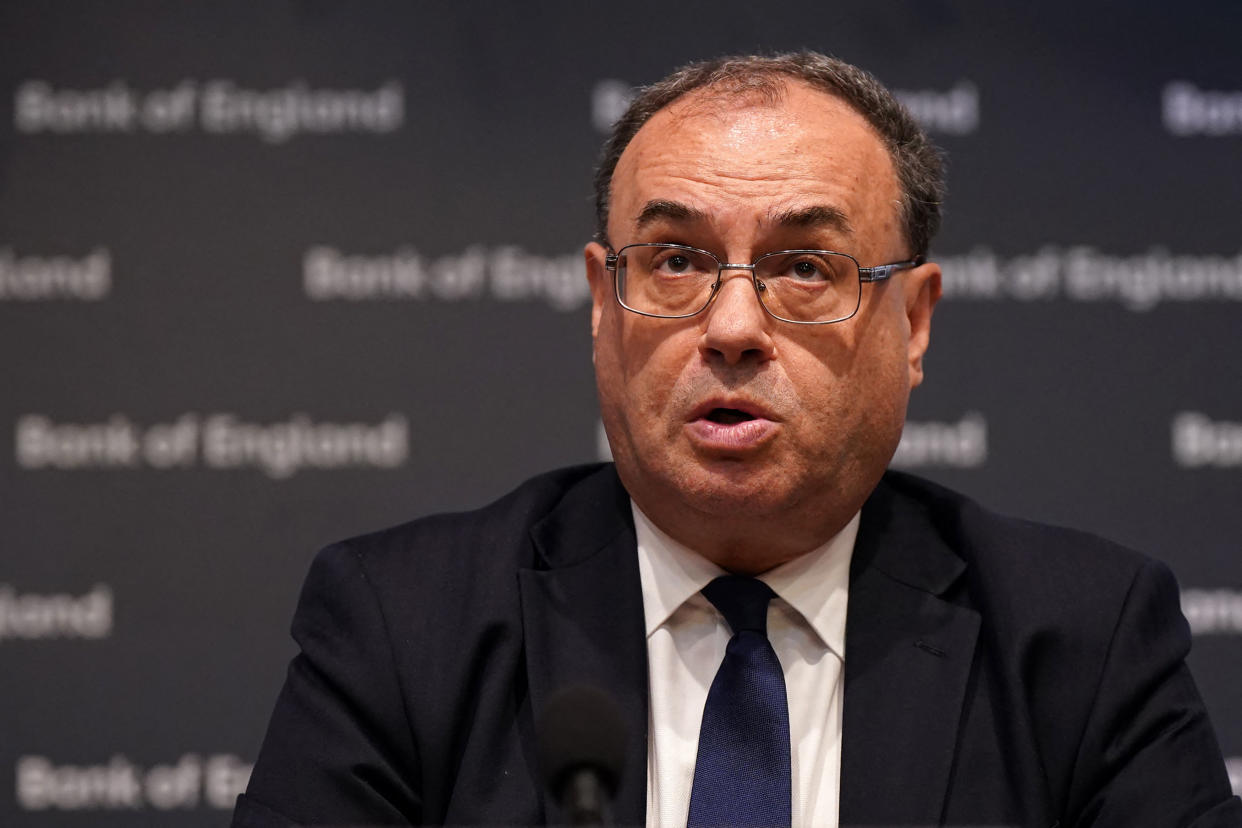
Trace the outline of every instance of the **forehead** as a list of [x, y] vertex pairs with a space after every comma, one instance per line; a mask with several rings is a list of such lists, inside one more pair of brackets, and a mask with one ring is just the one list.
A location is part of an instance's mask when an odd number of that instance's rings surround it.
[[888, 247], [883, 237], [896, 234], [899, 189], [890, 155], [874, 129], [843, 100], [791, 80], [778, 97], [700, 89], [657, 113], [638, 131], [618, 162], [613, 178], [609, 233], [617, 240], [630, 241], [648, 204], [663, 201], [683, 205], [711, 224], [710, 231], [729, 234], [766, 229], [775, 218], [822, 206], [842, 214], [848, 227], [836, 229], [856, 245]]

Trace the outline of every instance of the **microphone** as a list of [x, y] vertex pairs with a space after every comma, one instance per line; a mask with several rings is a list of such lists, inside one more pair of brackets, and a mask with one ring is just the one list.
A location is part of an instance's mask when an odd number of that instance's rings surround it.
[[560, 689], [552, 694], [538, 720], [538, 757], [545, 784], [562, 809], [570, 826], [605, 826], [613, 824], [612, 806], [624, 764], [626, 739], [625, 727], [618, 704], [610, 695], [594, 687], [576, 685]]

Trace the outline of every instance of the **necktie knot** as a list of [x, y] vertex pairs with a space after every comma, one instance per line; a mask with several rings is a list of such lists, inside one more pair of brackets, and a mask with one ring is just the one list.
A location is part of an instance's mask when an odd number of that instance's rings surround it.
[[752, 631], [766, 636], [767, 611], [770, 600], [777, 596], [769, 586], [756, 578], [734, 575], [725, 575], [715, 579], [702, 589], [702, 593], [723, 615], [735, 635], [744, 631]]

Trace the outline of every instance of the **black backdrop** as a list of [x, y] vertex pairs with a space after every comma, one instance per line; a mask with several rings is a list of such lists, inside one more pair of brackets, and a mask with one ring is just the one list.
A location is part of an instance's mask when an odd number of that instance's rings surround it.
[[1163, 558], [1176, 570], [1196, 639], [1192, 661], [1238, 789], [1242, 790], [1242, 378], [1238, 365], [1242, 328], [1242, 7], [1235, 2], [1144, 4], [905, 2], [634, 4], [603, 9], [575, 3], [176, 2], [55, 3], [7, 0], [0, 16], [0, 344], [0, 417], [10, 447], [0, 454], [0, 762], [0, 825], [220, 825], [245, 779], [290, 654], [287, 625], [310, 556], [326, 542], [433, 511], [481, 504], [538, 470], [600, 456], [580, 248], [591, 232], [590, 173], [605, 128], [630, 91], [687, 60], [729, 52], [813, 47], [866, 66], [900, 92], [949, 154], [951, 199], [936, 253], [947, 274], [927, 369], [897, 462], [1013, 513], [1094, 530]]

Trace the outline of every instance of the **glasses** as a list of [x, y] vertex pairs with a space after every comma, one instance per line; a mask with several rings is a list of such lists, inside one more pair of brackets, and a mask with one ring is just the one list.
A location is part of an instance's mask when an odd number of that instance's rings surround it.
[[617, 299], [624, 308], [642, 315], [660, 318], [687, 318], [704, 311], [722, 288], [724, 270], [748, 270], [758, 299], [765, 311], [778, 320], [798, 324], [825, 324], [844, 321], [855, 315], [861, 303], [861, 283], [884, 281], [895, 272], [923, 264], [923, 257], [871, 267], [863, 267], [849, 254], [822, 250], [784, 250], [763, 255], [752, 264], [724, 263], [709, 251], [678, 244], [641, 243], [628, 245], [606, 257], [605, 268], [613, 273]]

